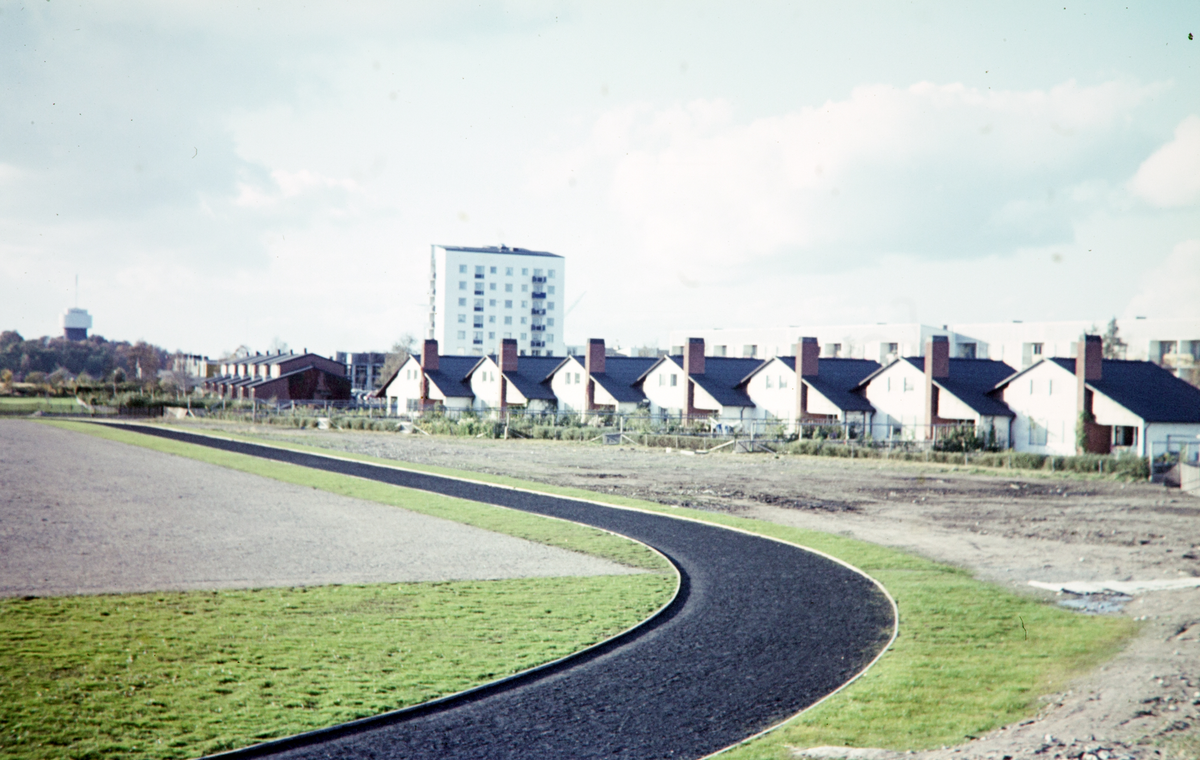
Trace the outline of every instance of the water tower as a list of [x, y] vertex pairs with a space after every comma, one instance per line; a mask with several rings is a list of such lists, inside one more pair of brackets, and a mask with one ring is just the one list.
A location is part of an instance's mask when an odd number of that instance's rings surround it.
[[88, 331], [92, 326], [92, 319], [86, 309], [71, 307], [60, 318], [65, 338], [69, 340], [78, 341], [87, 340]]

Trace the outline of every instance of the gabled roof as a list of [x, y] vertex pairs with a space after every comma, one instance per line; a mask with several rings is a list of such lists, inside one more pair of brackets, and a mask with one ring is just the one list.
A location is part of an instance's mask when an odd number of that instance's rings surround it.
[[440, 367], [435, 371], [429, 371], [425, 373], [430, 383], [448, 398], [474, 398], [468, 379], [471, 372], [480, 362], [479, 357], [451, 355], [439, 355], [438, 363]]
[[[517, 370], [504, 373], [504, 377], [528, 400], [540, 399], [553, 401], [557, 400], [549, 384], [549, 380], [554, 371], [563, 363], [563, 357], [519, 356]], [[477, 360], [473, 363], [472, 370], [487, 359], [498, 365], [498, 358], [493, 354]]]
[[640, 387], [634, 385], [648, 369], [658, 361], [653, 357], [637, 357], [607, 356], [605, 360], [605, 373], [593, 373], [592, 378], [619, 403], [639, 403], [646, 398]]
[[[755, 405], [741, 385], [742, 379], [755, 369], [764, 364], [764, 360], [755, 358], [705, 357], [705, 374], [691, 376], [692, 380], [723, 406], [755, 407]], [[671, 357], [676, 360], [682, 367], [682, 357]]]
[[[934, 384], [952, 395], [974, 411], [985, 416], [1016, 416], [1002, 399], [989, 394], [1002, 382], [1014, 374], [1014, 368], [998, 360], [949, 358], [949, 377], [934, 378]], [[923, 373], [925, 364], [925, 357], [906, 357], [900, 361], [906, 361]]]
[[[818, 359], [818, 372], [816, 376], [805, 377], [801, 380], [843, 411], [860, 411], [873, 412], [874, 408], [864, 396], [854, 391], [868, 377], [880, 370], [880, 364], [874, 360], [830, 357]], [[795, 372], [795, 357], [777, 357], [779, 361]], [[758, 370], [745, 377], [744, 382], [749, 380]]]
[[[1149, 361], [1106, 360], [1102, 362], [1101, 379], [1087, 382], [1088, 387], [1112, 400], [1147, 422], [1200, 423], [1200, 390]], [[1054, 358], [1049, 360], [1071, 373], [1075, 373], [1075, 359]]]

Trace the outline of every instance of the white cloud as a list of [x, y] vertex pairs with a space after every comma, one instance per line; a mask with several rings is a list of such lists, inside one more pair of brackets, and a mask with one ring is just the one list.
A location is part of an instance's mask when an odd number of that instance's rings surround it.
[[1155, 205], [1165, 207], [1189, 206], [1200, 200], [1200, 116], [1190, 115], [1176, 127], [1174, 139], [1161, 147], [1143, 162], [1130, 182], [1130, 188], [1137, 195]]
[[647, 254], [678, 259], [702, 277], [727, 276], [730, 264], [782, 256], [794, 264], [830, 266], [829, 255], [871, 259], [892, 251], [927, 258], [976, 258], [1021, 246], [1070, 241], [1074, 216], [1108, 200], [1107, 187], [1123, 175], [1103, 176], [1112, 163], [1098, 160], [1124, 148], [1119, 134], [1132, 110], [1159, 88], [1118, 81], [1086, 88], [1070, 82], [1042, 91], [989, 91], [958, 84], [873, 85], [856, 88], [848, 98], [778, 116], [739, 122], [730, 103], [700, 100], [661, 111], [634, 105], [601, 115], [586, 143], [537, 168], [535, 184], [554, 184], [553, 173], [606, 175], [612, 204], [637, 232]]
[[1177, 244], [1162, 263], [1142, 276], [1140, 289], [1129, 303], [1124, 312], [1126, 318], [1142, 315], [1158, 318], [1177, 318], [1200, 319], [1200, 239], [1190, 239]]

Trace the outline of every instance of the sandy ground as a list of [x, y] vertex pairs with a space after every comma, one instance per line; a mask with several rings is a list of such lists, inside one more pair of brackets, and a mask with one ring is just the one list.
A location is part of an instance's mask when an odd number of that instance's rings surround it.
[[387, 506], [352, 499], [26, 421], [0, 419], [0, 596], [202, 589], [626, 573], [634, 571], [614, 563]]
[[[297, 430], [261, 426], [252, 430], [267, 437], [409, 461], [462, 468], [724, 512], [842, 534], [903, 549], [969, 569], [976, 576], [1026, 594], [1041, 595], [1146, 620], [1141, 633], [1121, 655], [1058, 694], [1048, 696], [1037, 718], [1004, 728], [963, 746], [903, 757], [939, 760], [946, 758], [1113, 758], [1200, 757], [1200, 589], [1161, 591], [1126, 597], [1077, 597], [1032, 589], [1027, 582], [1170, 580], [1200, 576], [1200, 500], [1150, 484], [1040, 477], [1036, 475], [972, 474], [960, 468], [862, 460], [734, 454], [691, 455], [663, 450], [550, 442], [469, 440], [415, 435]], [[844, 751], [821, 749], [807, 753], [819, 757], [845, 757]], [[887, 760], [900, 754], [877, 751], [858, 755]]]

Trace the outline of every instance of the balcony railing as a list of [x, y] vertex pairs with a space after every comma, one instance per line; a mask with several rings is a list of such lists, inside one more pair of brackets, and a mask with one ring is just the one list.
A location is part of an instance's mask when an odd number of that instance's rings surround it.
[[544, 332], [547, 326], [543, 325], [531, 325], [531, 331], [536, 332]]
[[475, 312], [483, 312], [485, 307], [481, 306], [476, 306], [474, 307], [473, 307]]
[[535, 348], [540, 348], [546, 345], [545, 341], [531, 340], [530, 345]]
[[474, 275], [475, 279], [484, 279], [485, 276], [484, 273], [477, 273]]
[[532, 299], [546, 299], [546, 292], [536, 292], [536, 291], [531, 294]]
[[536, 276], [536, 275], [532, 277], [532, 283], [546, 283], [546, 277], [542, 276]]
[[545, 309], [533, 308], [535, 309], [531, 309], [531, 314], [534, 315], [543, 316], [547, 313]]

